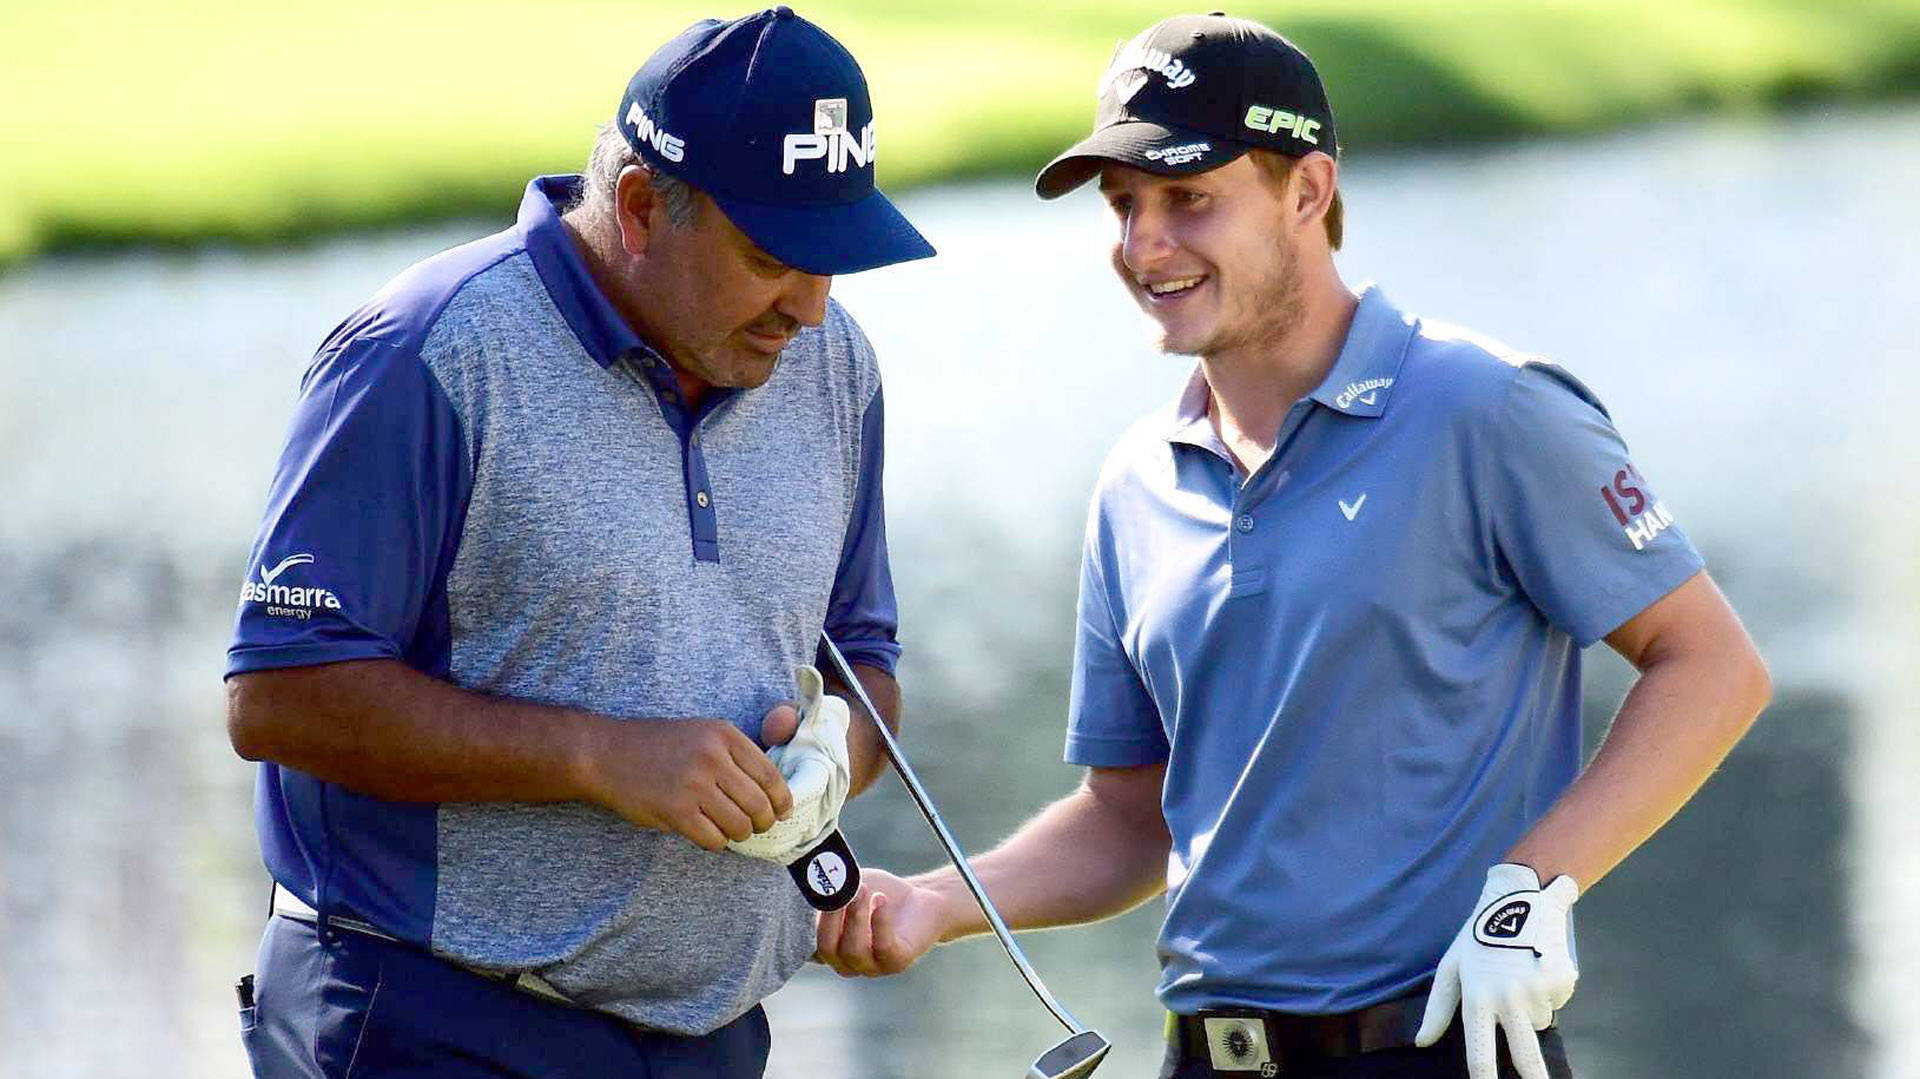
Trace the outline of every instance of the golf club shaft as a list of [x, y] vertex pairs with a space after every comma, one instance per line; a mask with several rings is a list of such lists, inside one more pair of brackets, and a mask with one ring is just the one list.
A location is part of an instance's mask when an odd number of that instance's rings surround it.
[[831, 638], [823, 634], [821, 639], [841, 678], [867, 711], [880, 736], [887, 756], [920, 811], [936, 834], [999, 941], [1030, 988], [1056, 1019], [1073, 1034], [1088, 1030], [1054, 999], [1026, 958], [972, 870], [966, 856], [946, 826], [891, 733], [847, 661]]

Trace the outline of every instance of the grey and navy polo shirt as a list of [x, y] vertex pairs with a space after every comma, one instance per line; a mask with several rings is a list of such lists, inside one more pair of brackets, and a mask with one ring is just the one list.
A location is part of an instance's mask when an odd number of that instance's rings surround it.
[[1092, 502], [1083, 566], [1066, 758], [1088, 766], [1167, 765], [1162, 807], [1172, 835], [1159, 993], [1170, 1011], [1238, 1005], [1317, 1014], [1348, 1011], [1416, 991], [1429, 979], [1492, 866], [1569, 785], [1580, 766], [1580, 652], [1700, 571], [1702, 561], [1636, 468], [1598, 399], [1560, 367], [1398, 311], [1376, 288], [1364, 292], [1340, 354], [1323, 383], [1286, 413], [1272, 457], [1249, 477], [1240, 473], [1207, 419], [1208, 389], [1198, 370], [1180, 400], [1129, 430], [1107, 459]]
[[[713, 393], [690, 412], [665, 361], [642, 343], [595, 285], [557, 215], [576, 191], [577, 177], [545, 177], [530, 183], [515, 228], [438, 255], [409, 269], [331, 333], [308, 368], [247, 571], [227, 674], [368, 658], [394, 659], [465, 689], [626, 717], [722, 717], [754, 737], [765, 710], [794, 693], [793, 668], [812, 661], [824, 626], [854, 661], [892, 671], [899, 651], [881, 501], [882, 407], [876, 359], [858, 327], [838, 305], [792, 341], [765, 386]], [[255, 815], [267, 866], [279, 882], [324, 912], [357, 916], [456, 963], [502, 971], [536, 971], [571, 998], [657, 1029], [694, 1034], [722, 1026], [784, 983], [814, 949], [813, 917], [782, 867], [731, 853], [711, 853], [588, 804], [395, 804], [268, 763], [259, 768]]]

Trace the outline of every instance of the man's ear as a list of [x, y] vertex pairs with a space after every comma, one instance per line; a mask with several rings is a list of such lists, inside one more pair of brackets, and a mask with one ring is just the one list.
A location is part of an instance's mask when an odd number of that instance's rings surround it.
[[1338, 165], [1334, 158], [1325, 153], [1316, 151], [1308, 154], [1298, 160], [1293, 170], [1295, 181], [1295, 197], [1287, 210], [1293, 215], [1295, 228], [1321, 227], [1321, 222], [1329, 211], [1337, 186]]
[[644, 255], [657, 222], [653, 218], [655, 199], [649, 171], [644, 166], [630, 165], [623, 169], [617, 180], [614, 195], [615, 214], [620, 233], [623, 248], [631, 257]]

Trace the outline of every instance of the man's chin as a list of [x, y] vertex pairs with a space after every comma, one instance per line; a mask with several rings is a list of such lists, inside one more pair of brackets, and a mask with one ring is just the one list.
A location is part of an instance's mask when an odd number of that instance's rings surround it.
[[745, 359], [735, 365], [725, 384], [728, 388], [743, 389], [755, 389], [768, 382], [779, 364], [780, 355], [768, 356], [754, 351]]
[[1172, 332], [1161, 326], [1155, 336], [1155, 344], [1159, 351], [1166, 355], [1189, 357], [1202, 355], [1208, 351], [1206, 341], [1195, 334], [1180, 334]]

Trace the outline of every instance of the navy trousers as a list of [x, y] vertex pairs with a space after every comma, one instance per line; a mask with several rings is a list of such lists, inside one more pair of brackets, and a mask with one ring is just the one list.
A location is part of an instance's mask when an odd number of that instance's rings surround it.
[[413, 947], [339, 929], [322, 934], [315, 924], [273, 916], [262, 939], [252, 1008], [241, 1010], [242, 1035], [256, 1079], [660, 1079], [762, 1079], [769, 1047], [768, 1024], [759, 1006], [711, 1035], [683, 1037], [641, 1030], [606, 1014], [547, 1001], [443, 962]]

